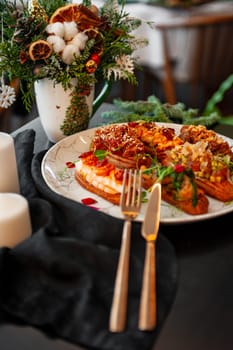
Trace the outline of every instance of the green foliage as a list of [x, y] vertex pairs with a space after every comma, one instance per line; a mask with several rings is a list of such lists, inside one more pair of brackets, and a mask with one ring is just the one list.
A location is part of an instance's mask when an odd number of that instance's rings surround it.
[[157, 122], [179, 123], [182, 124], [191, 124], [196, 125], [201, 124], [209, 127], [218, 122], [222, 118], [215, 112], [214, 112], [206, 116], [200, 115], [198, 109], [187, 109], [183, 103], [179, 103], [172, 105], [166, 103], [162, 104], [156, 96], [152, 95], [145, 101], [123, 101], [120, 99], [115, 99], [113, 102], [114, 106], [116, 107], [115, 110], [103, 112], [101, 116], [103, 124], [109, 123], [130, 122], [130, 121], [143, 120]]
[[233, 86], [233, 74], [230, 74], [220, 85], [218, 89], [207, 102], [203, 112], [201, 112], [197, 109], [193, 109], [191, 108], [187, 109], [184, 103], [179, 103], [172, 105], [167, 103], [163, 103], [154, 95], [148, 97], [147, 101], [123, 101], [120, 99], [115, 99], [113, 102], [116, 108], [112, 111], [109, 111], [102, 113], [103, 124], [108, 123], [128, 122], [131, 121], [142, 120], [158, 122], [162, 122], [177, 123], [191, 125], [205, 125], [206, 127], [210, 127], [217, 123], [233, 125], [233, 116], [223, 116], [220, 109], [218, 108], [218, 104], [223, 101], [225, 95]]
[[221, 114], [220, 110], [218, 109], [217, 104], [221, 102], [224, 98], [225, 93], [232, 88], [233, 84], [233, 74], [231, 74], [221, 83], [218, 89], [211, 97], [207, 102], [203, 113], [205, 115], [207, 115], [211, 113], [216, 112], [219, 114]]

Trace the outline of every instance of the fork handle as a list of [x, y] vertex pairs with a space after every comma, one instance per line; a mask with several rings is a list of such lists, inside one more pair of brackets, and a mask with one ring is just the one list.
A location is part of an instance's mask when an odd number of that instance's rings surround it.
[[139, 329], [144, 331], [149, 330], [153, 330], [156, 325], [157, 312], [156, 307], [156, 269], [155, 265], [156, 253], [156, 245], [154, 241], [152, 242], [146, 242], [146, 252], [144, 268], [143, 277], [141, 296], [140, 302], [139, 317]]
[[118, 264], [116, 277], [114, 291], [113, 300], [111, 309], [110, 318], [109, 328], [111, 332], [120, 332], [124, 331], [126, 322], [126, 316], [128, 293], [128, 287], [129, 265], [130, 246], [131, 236], [131, 221], [127, 219], [124, 223], [121, 245], [120, 254]]

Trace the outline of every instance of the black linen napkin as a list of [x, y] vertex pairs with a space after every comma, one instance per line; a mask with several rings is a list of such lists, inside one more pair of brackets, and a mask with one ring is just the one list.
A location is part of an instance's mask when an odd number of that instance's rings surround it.
[[0, 308], [9, 314], [31, 325], [44, 329], [52, 335], [62, 338], [90, 349], [113, 350], [146, 350], [151, 348], [171, 306], [175, 294], [177, 269], [174, 250], [169, 241], [160, 233], [157, 244], [157, 269], [158, 325], [154, 332], [142, 332], [137, 329], [139, 304], [145, 249], [145, 243], [140, 234], [140, 223], [133, 223], [131, 251], [128, 310], [127, 328], [125, 332], [117, 334], [108, 331], [108, 324], [119, 252], [123, 224], [122, 220], [109, 216], [56, 194], [47, 187], [41, 175], [41, 161], [46, 151], [33, 155], [33, 145], [35, 134], [33, 130], [27, 130], [15, 136], [15, 143], [19, 172], [21, 193], [27, 198], [29, 202], [33, 228], [33, 233], [31, 238], [23, 242], [13, 249], [4, 248], [0, 249], [0, 276], [1, 280], [0, 297]]

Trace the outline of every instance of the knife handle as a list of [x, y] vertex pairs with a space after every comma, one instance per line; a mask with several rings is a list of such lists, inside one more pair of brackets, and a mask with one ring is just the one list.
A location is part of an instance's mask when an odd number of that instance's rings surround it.
[[128, 287], [129, 265], [130, 246], [131, 236], [131, 221], [127, 219], [124, 223], [122, 238], [120, 253], [115, 283], [113, 300], [111, 309], [109, 327], [110, 332], [120, 332], [124, 331], [126, 322], [126, 317], [128, 294]]
[[141, 331], [153, 330], [156, 326], [157, 311], [156, 304], [156, 264], [155, 266], [156, 260], [156, 245], [154, 241], [153, 242], [147, 241], [146, 246], [146, 252], [144, 268], [141, 295], [139, 313], [139, 324], [138, 326]]

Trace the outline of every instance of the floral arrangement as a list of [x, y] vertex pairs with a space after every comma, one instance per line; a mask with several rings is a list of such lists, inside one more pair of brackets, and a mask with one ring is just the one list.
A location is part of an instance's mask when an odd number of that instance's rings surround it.
[[[137, 66], [137, 60], [133, 54], [136, 49], [147, 45], [147, 40], [143, 38], [137, 38], [131, 33], [141, 25], [141, 20], [130, 17], [124, 10], [124, 5], [119, 5], [117, 0], [106, 0], [101, 8], [97, 8], [90, 0], [84, 0], [80, 3], [72, 3], [63, 0], [45, 1], [47, 0], [15, 1], [1, 0], [0, 7], [2, 15], [0, 53], [0, 107], [7, 108], [15, 101], [14, 89], [9, 84], [15, 79], [19, 79], [23, 102], [27, 110], [31, 109], [34, 98], [34, 83], [40, 79], [47, 78], [51, 80], [56, 84], [61, 83], [65, 90], [73, 88], [71, 104], [67, 110], [65, 122], [61, 127], [65, 135], [82, 130], [89, 121], [85, 112], [85, 96], [89, 95], [92, 88], [98, 81], [106, 83], [109, 88], [115, 80], [124, 79], [133, 84], [137, 83], [134, 71]], [[73, 118], [80, 119], [74, 129]], [[77, 85], [73, 85], [73, 79], [77, 79]]]

